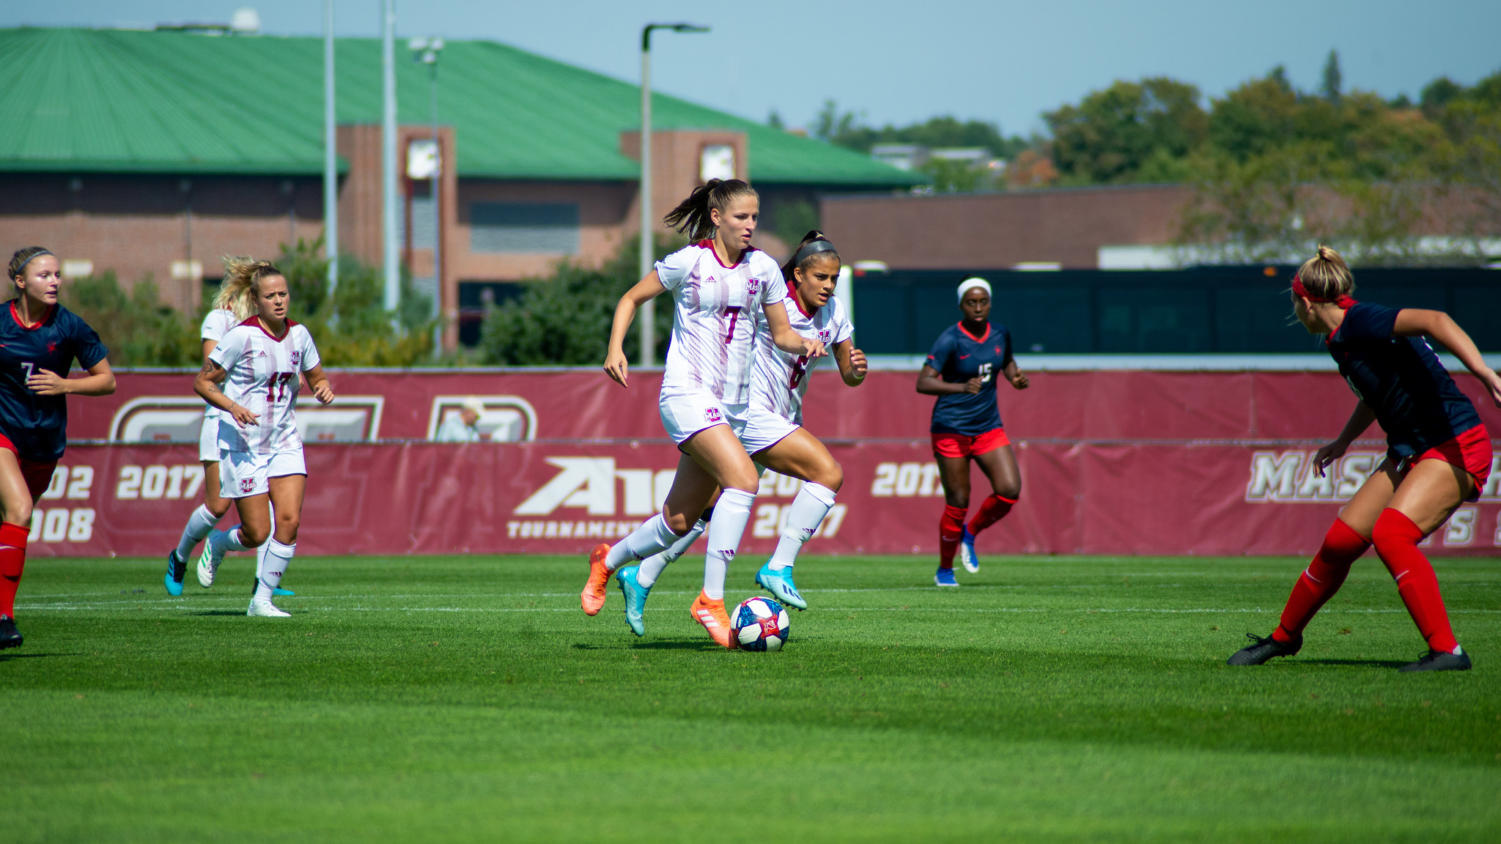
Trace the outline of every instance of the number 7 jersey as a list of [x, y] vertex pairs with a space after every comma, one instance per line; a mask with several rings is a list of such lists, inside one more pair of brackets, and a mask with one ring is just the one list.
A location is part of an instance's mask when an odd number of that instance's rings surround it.
[[302, 439], [296, 423], [294, 408], [300, 385], [300, 374], [319, 365], [320, 359], [310, 334], [302, 325], [289, 320], [282, 337], [274, 337], [264, 330], [256, 317], [252, 317], [228, 330], [208, 358], [228, 373], [222, 390], [228, 398], [256, 414], [259, 420], [250, 426], [240, 426], [227, 411], [220, 418], [218, 445], [221, 452], [248, 452], [269, 453], [302, 449]]
[[660, 282], [673, 293], [676, 306], [670, 344], [665, 364], [662, 389], [666, 394], [706, 390], [726, 404], [743, 405], [749, 403], [749, 385], [757, 319], [766, 305], [783, 301], [788, 291], [776, 261], [754, 247], [745, 249], [737, 264], [728, 268], [719, 261], [710, 241], [704, 240], [674, 252], [655, 265]]

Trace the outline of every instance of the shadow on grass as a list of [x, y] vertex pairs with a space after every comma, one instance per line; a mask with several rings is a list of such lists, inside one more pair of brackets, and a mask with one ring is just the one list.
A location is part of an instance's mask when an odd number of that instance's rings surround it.
[[647, 641], [635, 640], [615, 645], [600, 645], [588, 643], [574, 643], [572, 647], [577, 650], [596, 651], [635, 650], [684, 650], [717, 651], [728, 650], [709, 640], [680, 639], [676, 640], [653, 640]]
[[201, 610], [190, 613], [191, 615], [208, 617], [209, 616], [245, 616], [245, 612], [233, 610]]
[[0, 663], [21, 659], [34, 659], [54, 657], [62, 657], [79, 656], [82, 654], [76, 652], [56, 653], [14, 653], [0, 652]]
[[1409, 661], [1399, 660], [1341, 659], [1307, 659], [1298, 661], [1305, 664], [1350, 666], [1395, 669], [1405, 666]]

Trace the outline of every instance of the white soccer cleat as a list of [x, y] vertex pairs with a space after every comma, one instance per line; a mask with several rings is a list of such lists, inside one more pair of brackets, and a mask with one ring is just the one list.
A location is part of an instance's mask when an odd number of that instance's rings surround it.
[[203, 549], [200, 555], [196, 569], [198, 581], [203, 588], [210, 588], [213, 584], [217, 570], [223, 559], [224, 551], [215, 545], [213, 532], [204, 541]]
[[247, 616], [252, 617], [283, 618], [290, 617], [291, 614], [276, 607], [268, 598], [252, 598], [247, 611]]

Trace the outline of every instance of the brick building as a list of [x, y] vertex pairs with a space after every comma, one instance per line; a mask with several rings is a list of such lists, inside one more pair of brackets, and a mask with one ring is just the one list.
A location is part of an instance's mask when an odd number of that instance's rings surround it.
[[[0, 243], [8, 250], [39, 242], [63, 255], [72, 276], [113, 271], [127, 285], [151, 276], [169, 303], [190, 312], [201, 306], [206, 286], [217, 282], [225, 254], [273, 255], [281, 243], [316, 239], [323, 231], [323, 48], [322, 39], [199, 32], [21, 28], [0, 31], [0, 113], [11, 115], [12, 129], [0, 135], [0, 171], [10, 200], [0, 212]], [[457, 40], [443, 48], [436, 82], [400, 48], [397, 64], [399, 159], [431, 136], [434, 104], [444, 166], [435, 210], [429, 179], [400, 179], [402, 258], [420, 287], [439, 291], [450, 347], [455, 341], [461, 284], [514, 281], [543, 274], [561, 258], [597, 264], [639, 234], [639, 87], [493, 42]], [[762, 246], [784, 250], [772, 235], [777, 209], [813, 203], [822, 192], [885, 192], [909, 187], [922, 179], [849, 151], [659, 94], [653, 98], [653, 218], [658, 219], [699, 182], [706, 163], [754, 182], [763, 197]], [[383, 259], [380, 41], [345, 37], [336, 44], [339, 251], [378, 267]], [[441, 278], [434, 280], [434, 227], [440, 232]]]

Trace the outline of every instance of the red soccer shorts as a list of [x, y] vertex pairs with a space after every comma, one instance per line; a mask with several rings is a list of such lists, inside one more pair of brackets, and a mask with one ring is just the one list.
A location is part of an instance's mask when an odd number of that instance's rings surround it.
[[948, 433], [931, 433], [932, 446], [935, 456], [960, 458], [977, 456], [1011, 444], [1003, 427], [990, 430], [975, 436], [970, 436]]
[[56, 461], [39, 462], [30, 460], [21, 456], [13, 443], [4, 434], [0, 434], [0, 447], [15, 454], [21, 469], [23, 478], [34, 502], [46, 491], [56, 466]]
[[1442, 460], [1471, 474], [1475, 480], [1476, 488], [1471, 500], [1477, 497], [1489, 478], [1493, 456], [1493, 451], [1486, 428], [1481, 424], [1461, 433], [1452, 439], [1431, 448], [1417, 456], [1412, 463], [1430, 459]]

